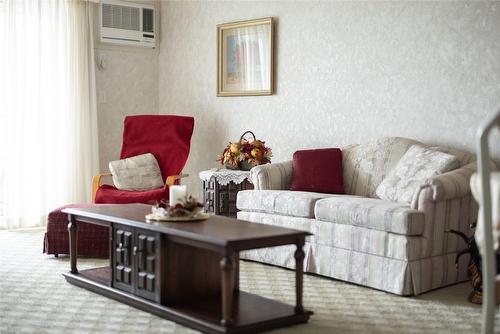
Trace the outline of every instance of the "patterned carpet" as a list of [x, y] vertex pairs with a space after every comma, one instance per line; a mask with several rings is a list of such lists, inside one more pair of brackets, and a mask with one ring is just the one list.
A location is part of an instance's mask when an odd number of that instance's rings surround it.
[[[195, 331], [69, 284], [64, 279], [61, 273], [69, 269], [69, 257], [56, 258], [41, 254], [43, 229], [0, 231], [0, 333], [34, 332], [39, 333], [85, 333], [89, 332], [110, 333], [194, 333]], [[274, 331], [274, 333], [477, 333], [480, 329], [480, 307], [466, 302], [469, 286], [465, 283], [438, 290], [415, 298], [402, 297], [321, 277], [305, 275], [304, 305], [315, 312], [308, 324], [295, 326]], [[294, 275], [291, 271], [256, 263], [241, 261], [241, 289], [293, 304], [294, 300]], [[107, 260], [93, 259], [79, 259], [79, 269], [107, 264]]]

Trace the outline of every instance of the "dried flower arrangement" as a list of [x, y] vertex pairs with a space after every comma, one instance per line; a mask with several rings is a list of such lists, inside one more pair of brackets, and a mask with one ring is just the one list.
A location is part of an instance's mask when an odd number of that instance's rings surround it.
[[186, 195], [181, 201], [181, 203], [177, 203], [176, 205], [172, 206], [167, 205], [165, 202], [157, 203], [152, 209], [152, 213], [158, 216], [173, 217], [180, 217], [193, 216], [201, 212], [203, 208], [203, 204], [197, 201], [197, 199], [190, 195]]
[[[240, 138], [239, 142], [229, 143], [217, 160], [227, 168], [232, 169], [250, 170], [252, 167], [263, 164], [271, 163], [272, 152], [271, 148], [265, 146], [265, 141], [257, 140], [252, 131], [245, 131]], [[244, 135], [251, 134], [253, 138], [251, 139], [246, 139]]]

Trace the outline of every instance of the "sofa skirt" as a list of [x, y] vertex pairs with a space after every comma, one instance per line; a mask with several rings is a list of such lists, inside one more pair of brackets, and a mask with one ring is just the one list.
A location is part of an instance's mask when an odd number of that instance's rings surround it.
[[[418, 295], [431, 290], [467, 280], [467, 267], [469, 260], [469, 255], [461, 256], [457, 268], [455, 264], [456, 252], [430, 257], [412, 260], [399, 259], [367, 253], [313, 242], [319, 238], [307, 237], [304, 249], [306, 256], [304, 262], [304, 271], [369, 287], [404, 296]], [[239, 254], [241, 258], [293, 269], [295, 268], [294, 252], [296, 247], [292, 245], [246, 251]], [[273, 219], [271, 214], [239, 211], [238, 218], [260, 223], [267, 223], [273, 225], [282, 225], [275, 222], [283, 220], [285, 227], [310, 231], [310, 219]], [[293, 224], [291, 220], [299, 222], [298, 226]]]
[[[321, 245], [306, 243], [304, 249], [306, 256], [304, 263], [304, 272], [312, 273], [381, 290], [399, 295], [407, 296], [418, 295], [425, 292], [467, 280], [467, 265], [470, 257], [466, 256], [461, 256], [457, 270], [454, 264], [456, 253], [417, 260], [410, 262]], [[295, 246], [281, 246], [272, 248], [265, 248], [241, 252], [240, 258], [274, 265], [292, 269], [296, 268], [294, 258]]]

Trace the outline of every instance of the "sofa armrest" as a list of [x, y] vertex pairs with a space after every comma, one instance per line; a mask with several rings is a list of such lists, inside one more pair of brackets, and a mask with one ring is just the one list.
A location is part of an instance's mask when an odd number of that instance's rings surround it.
[[282, 190], [290, 188], [292, 171], [292, 161], [285, 161], [287, 162], [268, 164], [260, 165], [252, 168], [250, 172], [250, 179], [254, 186], [254, 190]]
[[471, 176], [476, 169], [476, 163], [471, 163], [462, 167], [443, 174], [432, 177], [428, 179], [416, 190], [412, 199], [411, 208], [423, 212], [425, 217], [425, 222], [424, 231], [422, 235], [428, 243], [423, 256], [436, 256], [460, 251], [464, 249], [465, 244], [456, 237], [447, 232], [450, 228], [464, 233], [469, 236], [473, 233], [470, 227], [477, 219], [477, 211], [478, 207], [472, 196], [471, 190], [469, 184]]
[[470, 181], [471, 176], [477, 170], [476, 161], [454, 170], [428, 179], [416, 190], [412, 200], [412, 207], [414, 208], [418, 205], [418, 201], [423, 199], [421, 197], [425, 195], [427, 199], [435, 202], [445, 200], [464, 197], [471, 194]]

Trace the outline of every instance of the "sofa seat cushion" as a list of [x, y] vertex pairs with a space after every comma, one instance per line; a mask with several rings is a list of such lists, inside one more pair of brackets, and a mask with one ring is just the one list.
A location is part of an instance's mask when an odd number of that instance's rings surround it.
[[424, 213], [410, 208], [407, 204], [401, 203], [397, 203], [376, 199], [345, 195], [321, 199], [317, 201], [314, 212], [315, 216], [318, 220], [363, 227], [378, 230], [405, 235], [412, 235], [414, 236], [423, 234], [425, 221]]
[[337, 195], [321, 193], [283, 190], [246, 190], [238, 192], [237, 199], [237, 209], [247, 211], [273, 213], [283, 215], [299, 217], [314, 218], [314, 209], [315, 205], [318, 200]]

